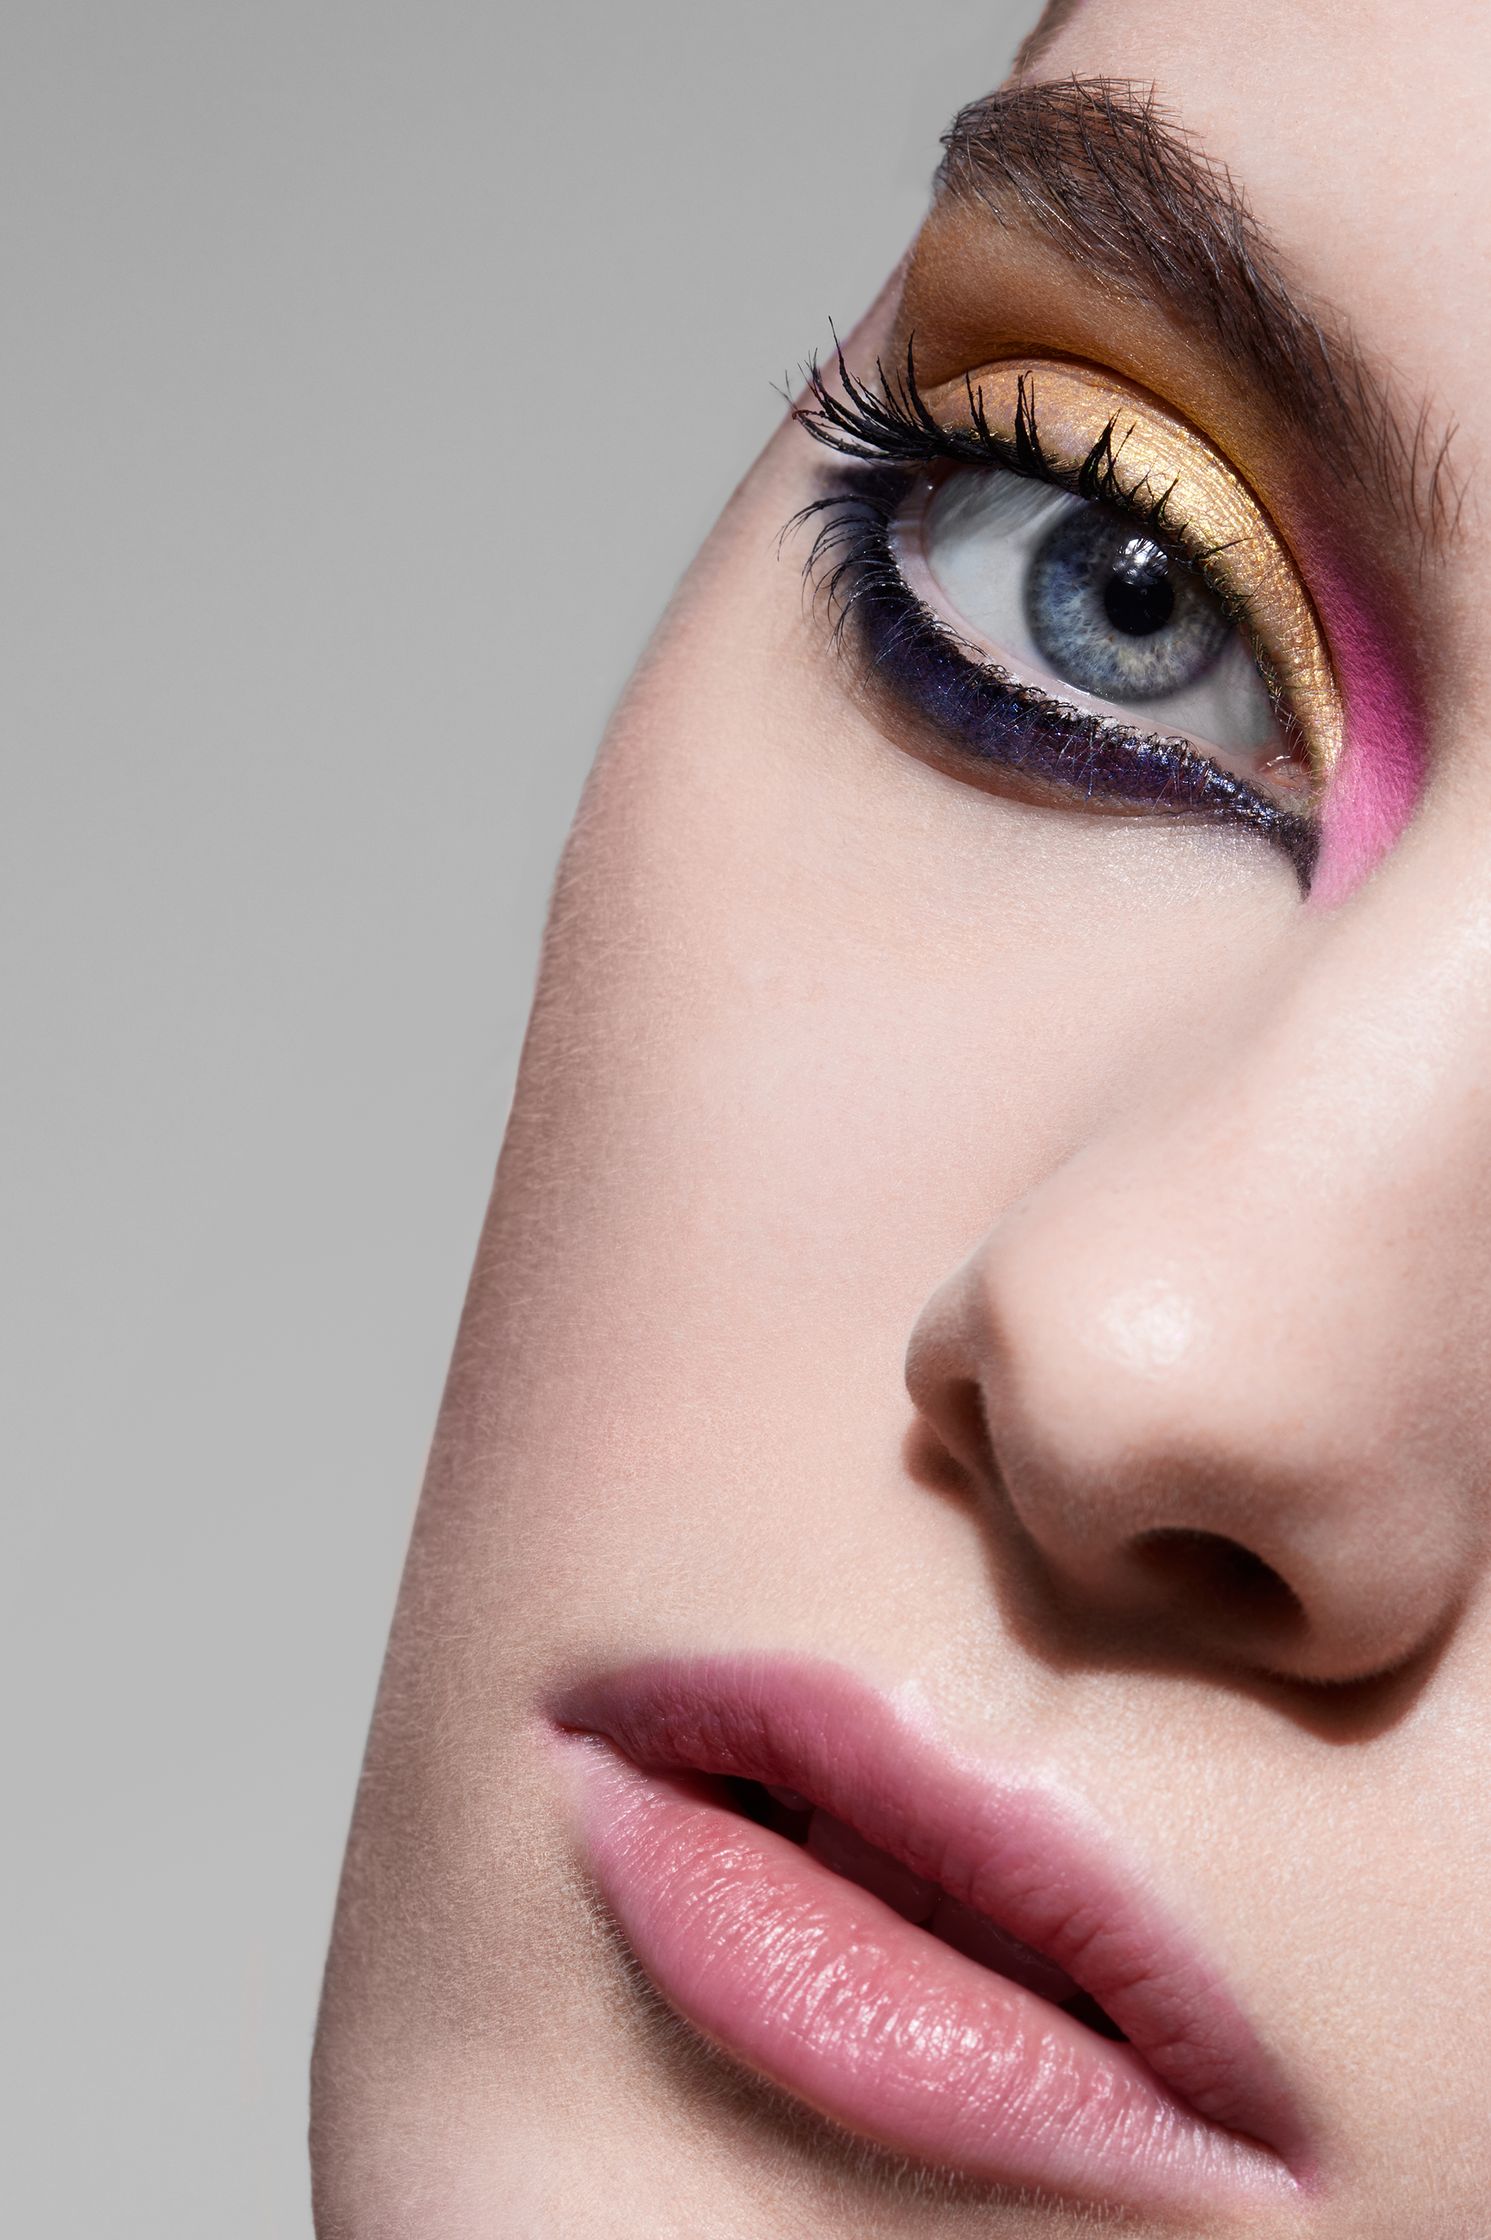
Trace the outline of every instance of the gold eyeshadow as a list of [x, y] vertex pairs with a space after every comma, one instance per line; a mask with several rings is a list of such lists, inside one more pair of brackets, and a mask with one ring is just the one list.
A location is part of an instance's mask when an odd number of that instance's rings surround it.
[[1323, 788], [1341, 753], [1342, 713], [1339, 691], [1313, 605], [1284, 543], [1243, 479], [1211, 442], [1155, 399], [1098, 369], [1069, 361], [1021, 357], [994, 363], [923, 392], [926, 405], [942, 426], [968, 425], [971, 403], [992, 436], [1013, 443], [1022, 426], [1032, 427], [1043, 457], [1058, 474], [1074, 478], [1105, 443], [1111, 458], [1111, 488], [1145, 517], [1161, 513], [1154, 530], [1172, 542], [1243, 622], [1268, 681], [1294, 725], [1316, 789]]

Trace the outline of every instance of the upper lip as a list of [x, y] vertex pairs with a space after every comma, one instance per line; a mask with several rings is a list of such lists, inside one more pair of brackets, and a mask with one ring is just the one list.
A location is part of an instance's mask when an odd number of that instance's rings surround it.
[[663, 1659], [589, 1677], [566, 1691], [551, 1707], [557, 1726], [602, 1737], [644, 1769], [736, 1777], [794, 1791], [1056, 1964], [1111, 2017], [1162, 2083], [1197, 2115], [1273, 2150], [1300, 2181], [1309, 2155], [1301, 2117], [1270, 2056], [1226, 1985], [1140, 1881], [1112, 1857], [1113, 1846], [1077, 1799], [1024, 1772], [1004, 1777], [941, 1750], [885, 1700], [841, 1667], [818, 1661], [706, 1657]]

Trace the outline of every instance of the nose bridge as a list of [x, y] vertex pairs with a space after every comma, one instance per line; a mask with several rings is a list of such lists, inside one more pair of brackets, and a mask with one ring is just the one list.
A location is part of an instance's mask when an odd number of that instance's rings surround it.
[[1381, 1262], [1426, 1247], [1439, 1270], [1466, 1244], [1479, 1256], [1478, 1223], [1491, 1185], [1491, 910], [1476, 897], [1453, 915], [1417, 908], [1368, 915], [1330, 931], [1303, 965], [1279, 984], [1255, 1025], [1220, 1066], [1099, 1156], [1127, 1167], [1126, 1196], [1142, 1187], [1179, 1230], [1215, 1237], [1235, 1266], [1244, 1267], [1260, 1254], [1282, 1279], [1292, 1271], [1306, 1295], [1290, 1311], [1319, 1308], [1320, 1318], [1350, 1310], [1349, 1298], [1319, 1289], [1360, 1260]]
[[[924, 1318], [908, 1366], [914, 1396], [967, 1461], [970, 1390], [985, 1432], [975, 1466], [1015, 1511], [1065, 1587], [1102, 1604], [1160, 1605], [1278, 1667], [1309, 1677], [1353, 1678], [1400, 1660], [1430, 1636], [1465, 1590], [1478, 1554], [1490, 1442], [1481, 1384], [1491, 1327], [1491, 907], [1419, 888], [1326, 927], [1253, 1029], [1210, 1073], [1091, 1143], [1002, 1220]], [[1244, 1574], [1278, 1583], [1272, 1599], [1232, 1591]]]
[[1491, 938], [1491, 871], [1485, 903], [1473, 895], [1463, 909], [1382, 909], [1330, 930], [1300, 967], [1280, 981], [1257, 1020], [1222, 1062], [1095, 1142], [1036, 1192], [1006, 1234], [987, 1239], [991, 1274], [1005, 1257], [1038, 1261], [1082, 1300], [1097, 1355], [1148, 1386], [1211, 1382], [1220, 1345], [1279, 1387], [1290, 1359], [1338, 1390], [1344, 1384], [1339, 1337], [1348, 1328], [1363, 1361], [1377, 1349], [1404, 1357], [1403, 1313], [1425, 1287], [1471, 1311], [1491, 1255]]
[[1345, 1200], [1370, 1182], [1379, 1187], [1412, 1175], [1417, 1187], [1436, 1175], [1443, 1190], [1480, 1194], [1491, 1166], [1491, 1131], [1485, 1124], [1491, 1053], [1491, 864], [1484, 859], [1456, 898], [1422, 879], [1405, 888], [1399, 906], [1365, 910], [1332, 928], [1237, 1062], [1239, 1078], [1257, 1102], [1261, 1124], [1317, 1182], [1324, 1167]]

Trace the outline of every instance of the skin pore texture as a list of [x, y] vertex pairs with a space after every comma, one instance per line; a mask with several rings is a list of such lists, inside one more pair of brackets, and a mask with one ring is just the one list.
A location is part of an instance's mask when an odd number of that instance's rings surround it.
[[[1303, 415], [1204, 311], [1010, 188], [954, 181], [844, 357], [861, 382], [913, 352], [926, 389], [1004, 357], [1079, 360], [1194, 425], [1244, 479], [1290, 554], [1331, 652], [1344, 737], [1307, 894], [1286, 855], [1237, 823], [1041, 795], [937, 752], [801, 579], [809, 536], [780, 534], [843, 464], [789, 419], [734, 497], [646, 653], [603, 747], [563, 861], [517, 1095], [402, 1586], [339, 1902], [315, 2060], [312, 2152], [321, 2240], [780, 2240], [1053, 2240], [1094, 2230], [1310, 2240], [1472, 2240], [1491, 2231], [1491, 1382], [1491, 552], [1482, 497], [1491, 442], [1491, 11], [1269, 0], [1089, 0], [1063, 11], [1018, 84], [1079, 118], [1093, 148], [1158, 119], [1240, 203], [1287, 297], [1353, 377]], [[971, 2137], [940, 2070], [880, 2062], [864, 2091], [806, 2024], [784, 2036], [746, 1963], [766, 1919], [804, 1949], [828, 1930], [956, 2020], [987, 2119]], [[922, 1926], [950, 1899], [999, 1920], [1005, 1958], [981, 1962]], [[1018, 2121], [990, 2100], [984, 2002], [1007, 2030]]]

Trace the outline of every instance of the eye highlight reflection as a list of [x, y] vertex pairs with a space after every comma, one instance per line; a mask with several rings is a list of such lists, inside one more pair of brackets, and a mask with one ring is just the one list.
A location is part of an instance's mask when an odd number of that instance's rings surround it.
[[851, 625], [871, 663], [871, 677], [947, 747], [931, 755], [954, 768], [970, 756], [988, 784], [996, 769], [1091, 807], [1148, 807], [1247, 826], [1283, 849], [1307, 888], [1319, 847], [1318, 802], [1341, 749], [1340, 699], [1312, 604], [1281, 540], [1240, 476], [1204, 437], [1128, 384], [1068, 361], [1009, 361], [922, 394], [909, 358], [904, 375], [860, 384], [839, 358], [834, 388], [812, 367], [800, 424], [855, 465], [800, 515], [818, 529], [807, 571], [827, 594], [839, 636]]

